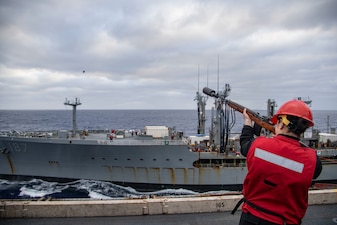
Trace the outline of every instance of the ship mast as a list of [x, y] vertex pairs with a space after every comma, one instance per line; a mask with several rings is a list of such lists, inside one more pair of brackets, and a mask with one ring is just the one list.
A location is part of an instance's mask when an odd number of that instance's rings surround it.
[[[207, 95], [215, 98], [215, 116], [212, 108], [212, 127], [210, 133], [210, 142], [213, 147], [220, 150], [220, 153], [227, 153], [228, 141], [230, 129], [229, 124], [229, 114], [230, 110], [225, 102], [226, 97], [228, 97], [231, 90], [230, 84], [225, 84], [225, 89], [217, 93], [213, 90], [206, 87], [202, 91]], [[225, 110], [223, 109], [225, 104]]]
[[80, 99], [76, 97], [74, 101], [69, 101], [66, 97], [64, 104], [64, 105], [73, 106], [73, 122], [72, 120], [73, 125], [72, 136], [73, 138], [76, 134], [77, 127], [76, 120], [76, 107], [79, 105], [81, 105]]
[[267, 104], [267, 116], [268, 118], [272, 118], [275, 113], [275, 109], [277, 106], [276, 101], [273, 99], [268, 99]]
[[196, 100], [197, 100], [198, 112], [198, 123], [197, 134], [205, 134], [205, 120], [206, 122], [205, 113], [205, 107], [207, 99], [207, 97], [206, 96], [202, 96], [199, 91], [199, 65], [198, 67], [198, 90], [196, 93], [195, 101]]

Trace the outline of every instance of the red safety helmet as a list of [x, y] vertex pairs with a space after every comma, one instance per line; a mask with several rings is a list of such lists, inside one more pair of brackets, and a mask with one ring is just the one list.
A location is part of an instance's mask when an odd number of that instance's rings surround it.
[[312, 113], [308, 105], [302, 101], [300, 100], [295, 100], [295, 99], [287, 102], [282, 105], [277, 112], [271, 119], [271, 121], [274, 125], [275, 124], [277, 123], [277, 119], [279, 115], [290, 115], [302, 118], [308, 121], [309, 121], [309, 126], [314, 126]]

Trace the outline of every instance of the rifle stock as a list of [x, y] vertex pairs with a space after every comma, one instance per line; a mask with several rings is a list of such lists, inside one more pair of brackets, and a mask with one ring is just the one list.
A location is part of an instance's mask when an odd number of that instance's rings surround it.
[[260, 116], [259, 114], [237, 103], [230, 100], [226, 100], [226, 101], [228, 105], [229, 106], [235, 110], [241, 112], [239, 113], [243, 113], [244, 108], [246, 108], [246, 111], [249, 116], [251, 119], [253, 121], [262, 127], [270, 131], [275, 134], [275, 130], [274, 125], [270, 122], [268, 118]]

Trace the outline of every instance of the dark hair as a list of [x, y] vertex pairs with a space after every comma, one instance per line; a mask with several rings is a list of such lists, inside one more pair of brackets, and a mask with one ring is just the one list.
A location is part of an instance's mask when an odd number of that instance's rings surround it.
[[290, 115], [287, 115], [287, 119], [291, 122], [288, 125], [289, 131], [299, 136], [303, 133], [305, 132], [305, 131], [309, 126], [309, 121], [302, 118]]

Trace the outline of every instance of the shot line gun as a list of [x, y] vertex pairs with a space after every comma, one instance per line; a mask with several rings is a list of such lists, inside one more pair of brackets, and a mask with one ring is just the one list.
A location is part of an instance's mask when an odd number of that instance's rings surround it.
[[206, 87], [203, 89], [203, 93], [212, 97], [219, 98], [225, 102], [228, 106], [241, 113], [243, 113], [244, 108], [246, 108], [246, 111], [252, 121], [269, 131], [275, 134], [275, 130], [274, 126], [271, 122], [268, 117], [262, 116], [258, 113], [243, 106], [237, 103], [230, 100], [226, 99], [222, 96], [218, 94], [213, 90], [207, 87]]

